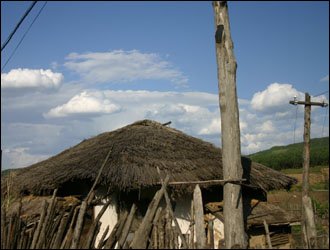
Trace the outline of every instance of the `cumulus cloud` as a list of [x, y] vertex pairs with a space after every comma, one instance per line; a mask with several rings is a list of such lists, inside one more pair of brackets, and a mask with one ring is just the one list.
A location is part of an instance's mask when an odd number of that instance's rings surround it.
[[57, 73], [53, 72], [49, 69], [44, 70], [42, 69], [29, 69], [25, 68], [23, 69], [19, 68], [17, 69], [13, 69], [7, 73], [1, 73], [1, 88], [4, 90], [22, 90], [31, 91], [36, 90], [41, 91], [54, 90], [58, 89], [63, 81], [63, 76], [61, 73]]
[[73, 97], [66, 103], [62, 105], [56, 107], [52, 109], [48, 112], [44, 114], [44, 118], [53, 118], [85, 115], [92, 116], [111, 113], [116, 112], [120, 110], [120, 106], [112, 103], [111, 104], [110, 100], [106, 99], [104, 95], [101, 91], [83, 91], [83, 92]]
[[8, 168], [22, 168], [36, 163], [46, 159], [50, 157], [50, 155], [37, 154], [33, 154], [29, 153], [29, 148], [25, 147], [16, 147], [18, 148], [9, 149], [7, 148], [3, 150], [3, 157], [4, 165]]
[[[44, 155], [54, 155], [78, 143], [83, 140], [107, 131], [112, 131], [141, 119], [151, 119], [162, 123], [172, 121], [171, 126], [188, 134], [221, 146], [221, 125], [218, 95], [201, 92], [165, 92], [141, 90], [90, 90], [76, 89], [72, 92], [68, 86], [64, 85], [54, 96], [54, 101], [49, 100], [41, 94], [33, 94], [33, 98], [40, 100], [25, 110], [29, 115], [30, 123], [2, 124], [2, 142], [6, 142], [3, 147], [8, 149], [7, 156], [7, 163], [11, 162], [8, 157], [17, 158], [17, 162], [27, 161], [26, 166], [31, 162], [30, 156], [40, 157]], [[273, 113], [264, 113], [252, 108], [251, 102], [247, 100], [239, 100], [239, 104], [241, 136], [241, 149], [243, 154], [248, 154], [269, 148], [276, 145], [283, 145], [293, 143], [293, 128], [295, 120], [280, 119]], [[28, 103], [28, 96], [21, 98], [7, 98], [5, 105], [1, 105], [5, 112], [5, 118], [9, 115], [18, 116], [24, 106], [20, 101]], [[324, 130], [328, 135], [328, 125], [324, 126], [324, 113], [318, 110], [314, 110], [312, 124], [312, 138], [316, 136], [322, 136]], [[302, 140], [303, 128], [303, 117], [297, 117], [295, 133], [297, 142]], [[42, 120], [36, 121], [37, 112], [32, 118], [31, 112], [37, 110], [40, 117], [43, 113]], [[268, 94], [277, 92], [269, 87], [260, 93]], [[278, 115], [290, 116], [279, 110]], [[42, 109], [35, 109], [36, 105], [46, 107]], [[285, 86], [282, 90], [290, 90], [290, 86]], [[292, 107], [295, 112], [295, 107], [287, 102], [287, 106]], [[294, 111], [290, 118], [296, 117]], [[9, 164], [5, 164], [3, 168], [8, 168]], [[279, 90], [284, 86], [277, 86]], [[15, 104], [8, 102], [9, 100], [15, 102]], [[312, 100], [318, 101], [318, 97]], [[52, 125], [46, 124], [51, 121]]]
[[329, 75], [326, 76], [319, 80], [322, 82], [329, 82]]
[[137, 50], [126, 51], [120, 50], [115, 50], [110, 52], [96, 53], [91, 52], [82, 54], [74, 53], [69, 54], [66, 58], [68, 61], [63, 65], [79, 74], [87, 81], [93, 83], [116, 82], [129, 82], [142, 79], [167, 79], [179, 85], [187, 84], [188, 78], [180, 71], [174, 68], [171, 63], [162, 59], [158, 54], [152, 53], [142, 53]]
[[300, 92], [294, 88], [289, 84], [271, 83], [264, 91], [258, 92], [254, 94], [250, 104], [251, 108], [264, 114], [268, 114], [275, 115], [276, 117], [285, 119], [293, 113], [294, 111], [293, 107], [288, 102], [293, 99], [295, 95], [299, 101], [304, 99], [304, 93]]

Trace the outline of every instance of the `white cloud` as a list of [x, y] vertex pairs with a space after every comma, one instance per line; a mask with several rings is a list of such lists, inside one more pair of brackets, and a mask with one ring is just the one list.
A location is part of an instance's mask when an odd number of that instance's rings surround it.
[[94, 116], [95, 115], [105, 114], [109, 114], [120, 110], [120, 106], [115, 104], [111, 103], [109, 99], [105, 98], [104, 94], [100, 91], [83, 91], [83, 92], [73, 97], [66, 103], [62, 105], [56, 107], [52, 109], [48, 112], [44, 114], [44, 118], [53, 118], [84, 115]]
[[291, 99], [292, 101], [295, 95], [299, 101], [304, 99], [304, 93], [300, 92], [293, 88], [291, 84], [272, 83], [268, 86], [266, 90], [254, 94], [250, 104], [251, 108], [264, 114], [270, 114], [282, 119], [287, 119], [295, 110], [292, 105], [288, 104]]
[[266, 122], [262, 124], [257, 126], [257, 130], [259, 130], [259, 131], [267, 133], [274, 132], [276, 129], [273, 125], [272, 121], [269, 120], [267, 121]]
[[28, 166], [36, 163], [46, 159], [50, 157], [50, 155], [38, 154], [31, 154], [28, 152], [30, 148], [24, 147], [19, 147], [17, 148], [9, 149], [7, 148], [3, 150], [3, 158], [4, 164], [8, 166], [7, 168], [20, 168]]
[[[201, 92], [165, 92], [141, 90], [83, 90], [66, 84], [52, 96], [34, 93], [20, 98], [4, 98], [2, 109], [7, 122], [9, 115], [19, 120], [23, 113], [29, 121], [24, 123], [2, 122], [2, 143], [11, 153], [12, 159], [17, 156], [17, 161], [22, 163], [24, 158], [27, 163], [32, 162], [27, 155], [35, 156], [54, 155], [82, 141], [105, 131], [112, 131], [141, 119], [151, 119], [162, 123], [172, 121], [171, 127], [178, 129], [188, 134], [213, 143], [220, 146], [221, 138], [221, 126], [218, 95]], [[295, 112], [291, 113], [286, 111], [266, 114], [251, 108], [248, 100], [239, 100], [240, 106], [241, 149], [243, 154], [253, 153], [277, 145], [283, 145], [293, 143], [293, 128], [295, 120]], [[321, 136], [323, 131], [328, 132], [328, 125], [323, 126], [324, 114], [319, 109], [313, 111], [312, 130], [312, 137]], [[301, 141], [303, 130], [303, 112], [299, 114], [296, 124], [296, 142]], [[290, 117], [290, 120], [276, 117], [281, 115]], [[13, 164], [7, 163], [3, 168], [7, 168]], [[292, 106], [294, 112], [296, 107], [287, 103], [286, 106]], [[62, 119], [44, 119], [59, 117]], [[316, 97], [315, 101], [323, 97]], [[29, 104], [26, 109], [24, 103]], [[265, 93], [269, 88], [260, 93]], [[21, 153], [22, 160], [19, 159]], [[286, 90], [290, 89], [287, 85]]]
[[329, 80], [329, 75], [326, 75], [326, 76], [319, 80], [322, 82], [328, 82]]
[[221, 132], [221, 122], [220, 117], [216, 118], [213, 118], [211, 121], [211, 123], [202, 128], [198, 134], [201, 135], [205, 135], [220, 134]]
[[58, 89], [63, 81], [63, 75], [60, 73], [54, 73], [49, 69], [45, 70], [41, 69], [30, 69], [24, 68], [26, 69], [17, 68], [19, 69], [12, 69], [10, 72], [1, 74], [1, 88], [5, 90], [19, 89], [32, 90], [42, 90], [40, 91], [46, 90], [53, 89]]
[[68, 61], [63, 65], [79, 74], [87, 81], [91, 83], [118, 82], [129, 82], [142, 79], [167, 79], [179, 85], [187, 83], [188, 79], [182, 72], [174, 68], [173, 67], [170, 62], [164, 60], [158, 55], [154, 53], [142, 53], [137, 50], [126, 51], [120, 50], [115, 50], [110, 52], [96, 53], [91, 52], [82, 54], [74, 53], [69, 54], [66, 58]]

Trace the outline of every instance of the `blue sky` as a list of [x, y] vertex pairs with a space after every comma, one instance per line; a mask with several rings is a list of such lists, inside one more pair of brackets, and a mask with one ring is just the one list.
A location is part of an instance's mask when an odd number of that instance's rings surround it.
[[[60, 1], [48, 2], [16, 52], [1, 73], [1, 142], [3, 153], [3, 169], [23, 167], [52, 156], [77, 143], [105, 131], [110, 131], [142, 119], [150, 119], [162, 122], [172, 121], [172, 127], [220, 146], [221, 126], [218, 99], [217, 72], [214, 36], [215, 30], [212, 2], [154, 2]], [[306, 92], [310, 92], [314, 101], [329, 101], [329, 1], [291, 2], [244, 2], [228, 2], [231, 31], [237, 63], [237, 93], [239, 99], [242, 153], [247, 154], [266, 149], [276, 145], [284, 145], [302, 141], [303, 121], [303, 106], [297, 107], [288, 104], [295, 94], [302, 101]], [[30, 5], [29, 1], [1, 1], [1, 45]], [[2, 67], [45, 2], [38, 2], [1, 55]], [[312, 108], [312, 138], [329, 135], [328, 108]]]

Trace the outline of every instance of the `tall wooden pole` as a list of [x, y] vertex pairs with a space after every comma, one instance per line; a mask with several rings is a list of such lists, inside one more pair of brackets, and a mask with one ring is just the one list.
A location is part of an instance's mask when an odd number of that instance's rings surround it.
[[315, 242], [317, 234], [315, 224], [314, 216], [311, 199], [309, 195], [309, 179], [310, 157], [310, 137], [311, 119], [310, 121], [311, 113], [311, 106], [320, 106], [325, 107], [329, 104], [323, 103], [311, 102], [311, 98], [309, 94], [305, 93], [305, 102], [293, 100], [288, 103], [295, 105], [300, 104], [305, 105], [304, 122], [304, 137], [303, 160], [303, 172], [302, 195], [302, 230], [304, 237], [304, 242], [306, 247], [311, 248], [315, 248]]
[[[219, 105], [220, 103], [221, 119], [222, 153], [223, 174], [224, 179], [238, 178], [242, 178], [243, 172], [241, 161], [240, 136], [239, 120], [238, 105], [236, 89], [236, 70], [237, 66], [233, 51], [233, 43], [231, 39], [227, 2], [225, 1], [213, 1], [214, 14], [215, 18], [216, 33], [215, 37], [216, 43], [217, 67], [218, 71]], [[243, 211], [243, 202], [241, 186], [233, 183], [225, 183], [224, 188], [224, 232], [226, 248], [247, 248], [247, 238], [245, 237]]]

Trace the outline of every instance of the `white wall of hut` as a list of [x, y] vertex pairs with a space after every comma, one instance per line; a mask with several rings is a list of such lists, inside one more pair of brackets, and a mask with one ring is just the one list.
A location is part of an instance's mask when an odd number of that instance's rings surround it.
[[[182, 196], [176, 200], [176, 206], [175, 204], [174, 214], [177, 220], [182, 233], [185, 234], [190, 234], [189, 226], [190, 226], [191, 207], [192, 195], [188, 195], [186, 196]], [[118, 209], [117, 193], [112, 193], [107, 199], [112, 199], [111, 203], [103, 215], [100, 220], [101, 224], [102, 222], [101, 227], [96, 239], [95, 245], [97, 245], [108, 225], [109, 227], [109, 231], [106, 237], [108, 237], [115, 226], [119, 218]], [[218, 219], [213, 217], [214, 225], [214, 240], [215, 248], [217, 248], [219, 240], [224, 239], [224, 227], [223, 223]], [[94, 217], [95, 219], [103, 206], [107, 201], [106, 198], [99, 203], [101, 204], [94, 206]], [[105, 189], [98, 189], [96, 193], [96, 197], [102, 197], [105, 193]], [[146, 197], [152, 200], [153, 196], [150, 192], [145, 193], [141, 193], [141, 197], [146, 198]], [[166, 204], [163, 199], [159, 205], [165, 210]], [[181, 240], [179, 237], [179, 244], [181, 244]], [[171, 225], [175, 226], [174, 221]], [[194, 240], [196, 243], [196, 234]]]

